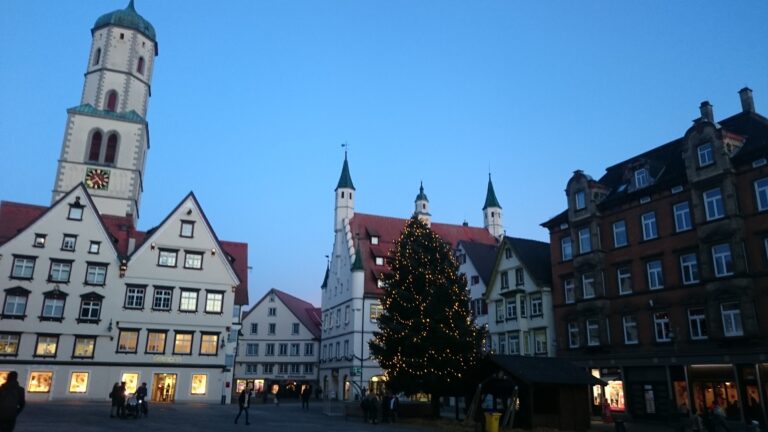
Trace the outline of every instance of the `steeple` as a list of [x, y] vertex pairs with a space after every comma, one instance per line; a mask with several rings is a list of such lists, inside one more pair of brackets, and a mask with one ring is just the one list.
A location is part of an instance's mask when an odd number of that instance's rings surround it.
[[485, 202], [483, 209], [484, 217], [484, 226], [493, 236], [499, 238], [504, 234], [502, 219], [502, 208], [496, 196], [491, 178], [491, 174], [489, 173], [487, 192]]
[[347, 153], [345, 150], [345, 155], [342, 170], [335, 192], [335, 222], [334, 229], [336, 233], [344, 228], [344, 220], [351, 219], [354, 215], [354, 205], [353, 194], [355, 190], [351, 177], [347, 157]]
[[423, 182], [421, 182], [419, 192], [415, 200], [415, 209], [414, 214], [422, 221], [429, 226], [431, 223], [431, 215], [429, 212], [429, 201], [424, 191]]

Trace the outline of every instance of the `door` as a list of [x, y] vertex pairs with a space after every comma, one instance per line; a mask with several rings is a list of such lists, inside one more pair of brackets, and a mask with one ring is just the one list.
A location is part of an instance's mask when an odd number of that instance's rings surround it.
[[169, 403], [175, 401], [175, 391], [177, 374], [156, 373], [153, 377], [153, 382], [151, 400], [157, 402], [165, 402]]

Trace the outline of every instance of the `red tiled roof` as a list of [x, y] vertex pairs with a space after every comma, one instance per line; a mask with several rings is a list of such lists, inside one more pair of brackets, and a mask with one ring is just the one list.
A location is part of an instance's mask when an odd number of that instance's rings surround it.
[[232, 258], [231, 264], [240, 281], [240, 285], [236, 288], [235, 295], [235, 304], [240, 305], [246, 305], [249, 303], [248, 294], [248, 243], [225, 241], [219, 241], [222, 247]]
[[42, 215], [48, 209], [47, 207], [4, 201], [0, 202], [0, 245], [8, 241]]
[[[386, 265], [376, 265], [375, 256], [387, 257], [406, 224], [406, 219], [357, 213], [350, 219], [350, 227], [354, 241], [358, 242], [362, 252], [363, 264], [365, 270], [365, 295], [382, 296], [382, 291], [378, 286], [376, 276], [387, 269]], [[497, 240], [485, 228], [439, 223], [431, 223], [431, 229], [443, 239], [455, 248], [459, 241], [464, 241], [492, 245], [497, 245]], [[379, 245], [371, 245], [371, 235], [379, 236]]]
[[282, 291], [272, 288], [271, 292], [274, 292], [279, 299], [284, 303], [299, 320], [316, 338], [320, 338], [320, 309], [305, 301]]

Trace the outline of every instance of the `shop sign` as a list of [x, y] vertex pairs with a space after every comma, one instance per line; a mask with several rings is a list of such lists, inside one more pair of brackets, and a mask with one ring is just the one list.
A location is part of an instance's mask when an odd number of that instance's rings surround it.
[[171, 356], [155, 355], [157, 356], [153, 356], [153, 361], [157, 363], [181, 363], [181, 358]]

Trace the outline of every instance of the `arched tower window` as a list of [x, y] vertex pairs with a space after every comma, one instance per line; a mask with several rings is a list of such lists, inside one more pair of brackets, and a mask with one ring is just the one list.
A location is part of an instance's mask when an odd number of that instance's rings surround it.
[[137, 65], [137, 73], [141, 74], [142, 76], [144, 73], [145, 65], [145, 61], [144, 57], [139, 57]]
[[99, 131], [95, 131], [91, 136], [90, 147], [88, 153], [88, 162], [99, 162], [101, 150], [102, 137], [102, 133]]
[[97, 48], [97, 49], [94, 55], [93, 66], [97, 65], [100, 63], [101, 49], [102, 48]]
[[114, 164], [117, 152], [118, 141], [118, 137], [116, 133], [112, 133], [108, 136], [106, 150], [104, 158], [104, 164]]
[[117, 91], [112, 90], [107, 94], [106, 105], [106, 110], [114, 112], [115, 111], [116, 111], [118, 99]]

